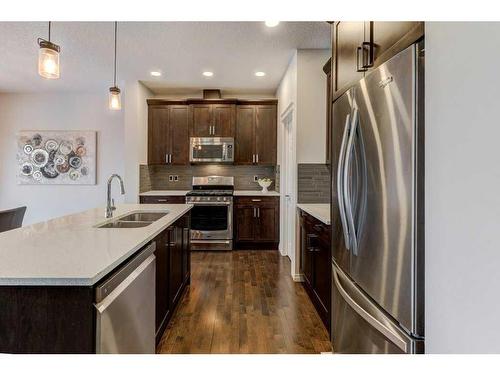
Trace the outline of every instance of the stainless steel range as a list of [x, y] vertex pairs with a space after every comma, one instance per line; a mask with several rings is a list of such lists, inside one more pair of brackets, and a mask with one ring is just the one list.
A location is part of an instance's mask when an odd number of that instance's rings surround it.
[[188, 193], [186, 197], [186, 203], [194, 204], [191, 214], [191, 250], [232, 250], [233, 246], [233, 203], [234, 177], [212, 176], [206, 177], [194, 177], [192, 182], [193, 190]]

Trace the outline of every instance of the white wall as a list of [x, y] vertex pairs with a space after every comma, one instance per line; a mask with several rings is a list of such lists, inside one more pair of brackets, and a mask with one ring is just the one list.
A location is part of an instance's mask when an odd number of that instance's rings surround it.
[[297, 163], [325, 163], [326, 159], [326, 90], [327, 78], [322, 68], [331, 56], [331, 51], [322, 49], [310, 49], [306, 50], [298, 50], [297, 63]]
[[[107, 177], [112, 173], [124, 173], [124, 137], [122, 112], [116, 112], [108, 110], [107, 92], [94, 94], [0, 94], [0, 210], [23, 205], [27, 206], [24, 225], [99, 206], [105, 206], [105, 186]], [[17, 165], [16, 156], [16, 131], [30, 129], [49, 130], [72, 130], [76, 129], [97, 130], [97, 184], [89, 186], [79, 185], [17, 185], [16, 180]], [[120, 201], [118, 194], [114, 196]]]
[[126, 85], [126, 91], [124, 110], [125, 148], [125, 169], [124, 178], [126, 193], [126, 202], [130, 203], [134, 203], [138, 202], [139, 190], [139, 164], [147, 164], [147, 139], [148, 109], [146, 99], [153, 97], [153, 93], [140, 82], [135, 82]]
[[[500, 353], [498, 321], [500, 314], [500, 154], [499, 150], [500, 128], [499, 119], [500, 77], [493, 64], [500, 58], [500, 23], [426, 23], [426, 280], [426, 351], [430, 353]], [[466, 48], [458, 48], [457, 41]]]

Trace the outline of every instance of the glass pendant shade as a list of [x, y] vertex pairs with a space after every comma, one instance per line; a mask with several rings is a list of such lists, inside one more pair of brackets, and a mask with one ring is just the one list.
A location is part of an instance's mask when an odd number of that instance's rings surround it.
[[50, 79], [57, 79], [60, 77], [59, 60], [59, 47], [53, 43], [43, 40], [39, 41], [40, 50], [39, 48], [38, 67], [38, 71], [39, 75], [45, 78]]
[[111, 87], [109, 90], [109, 109], [114, 110], [121, 110], [121, 98], [120, 89], [117, 87]]

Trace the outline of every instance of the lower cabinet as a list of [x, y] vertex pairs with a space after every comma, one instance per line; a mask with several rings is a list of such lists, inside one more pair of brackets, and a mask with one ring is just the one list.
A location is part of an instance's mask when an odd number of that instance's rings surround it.
[[156, 343], [158, 343], [176, 306], [179, 301], [186, 286], [190, 281], [190, 239], [189, 235], [190, 221], [190, 214], [188, 213], [178, 220], [154, 239], [156, 243], [156, 252], [155, 250], [156, 261]]
[[279, 197], [237, 197], [234, 198], [234, 226], [235, 224], [234, 236], [237, 248], [254, 248], [277, 249], [279, 242]]
[[330, 333], [331, 312], [331, 227], [325, 224], [306, 213], [301, 210], [300, 219], [300, 266], [304, 279], [304, 286], [326, 328]]

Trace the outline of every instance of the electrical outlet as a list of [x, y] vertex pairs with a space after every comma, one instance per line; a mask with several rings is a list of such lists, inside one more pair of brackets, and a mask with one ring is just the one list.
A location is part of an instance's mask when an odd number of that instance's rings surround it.
[[258, 181], [259, 177], [256, 175], [253, 176], [253, 181], [256, 182]]
[[174, 181], [174, 176], [173, 175], [169, 175], [169, 180], [170, 182]]
[[174, 181], [177, 182], [178, 182], [179, 178], [178, 179], [178, 175], [175, 175], [174, 177]]

